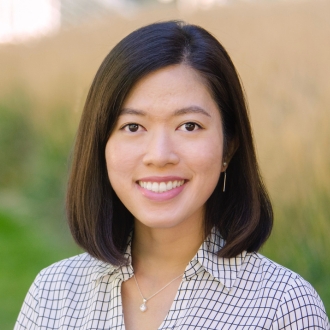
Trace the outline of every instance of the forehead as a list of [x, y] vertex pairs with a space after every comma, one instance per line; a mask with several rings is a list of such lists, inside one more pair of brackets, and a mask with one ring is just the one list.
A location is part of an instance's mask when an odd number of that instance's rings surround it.
[[195, 70], [188, 66], [183, 64], [173, 65], [155, 71], [140, 79], [133, 87], [127, 96], [123, 104], [122, 109], [123, 113], [128, 112], [124, 109], [131, 109], [142, 110], [147, 113], [151, 110], [153, 114], [163, 114], [169, 111], [176, 111], [191, 107], [203, 109], [211, 111], [213, 109], [219, 110], [211, 95], [205, 79]]

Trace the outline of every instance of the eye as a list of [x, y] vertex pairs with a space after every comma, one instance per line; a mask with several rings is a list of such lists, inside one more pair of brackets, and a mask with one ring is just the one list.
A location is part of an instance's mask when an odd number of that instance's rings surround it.
[[122, 129], [128, 132], [136, 132], [142, 129], [142, 126], [138, 125], [140, 124], [133, 123], [129, 123], [131, 124], [128, 124], [122, 127]]
[[196, 123], [192, 122], [189, 122], [185, 123], [179, 127], [180, 130], [189, 131], [194, 131], [202, 128], [201, 126]]

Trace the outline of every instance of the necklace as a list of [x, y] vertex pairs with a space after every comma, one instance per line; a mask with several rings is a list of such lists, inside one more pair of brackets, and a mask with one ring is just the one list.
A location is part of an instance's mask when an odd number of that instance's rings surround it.
[[159, 290], [155, 293], [149, 297], [147, 298], [144, 297], [141, 291], [135, 275], [135, 274], [133, 275], [138, 289], [140, 294], [142, 298], [142, 303], [140, 306], [140, 310], [141, 312], [145, 312], [147, 310], [147, 306], [146, 304], [148, 300], [149, 300], [159, 293], [163, 290], [178, 278], [183, 276], [183, 274], [181, 274], [172, 280]]

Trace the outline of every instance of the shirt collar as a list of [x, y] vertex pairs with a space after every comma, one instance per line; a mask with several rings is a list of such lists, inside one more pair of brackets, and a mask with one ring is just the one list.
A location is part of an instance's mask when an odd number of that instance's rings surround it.
[[124, 258], [126, 259], [126, 263], [122, 265], [113, 265], [109, 263], [103, 262], [98, 263], [98, 264], [95, 268], [95, 272], [93, 278], [93, 282], [94, 280], [97, 284], [103, 277], [113, 275], [117, 273], [126, 279], [130, 278], [134, 273], [132, 266], [131, 246], [133, 233], [132, 231], [128, 237], [126, 250], [124, 254]]
[[228, 291], [232, 288], [246, 256], [246, 250], [232, 258], [226, 258], [218, 257], [218, 251], [222, 249], [225, 244], [225, 241], [217, 230], [214, 228], [210, 234], [203, 243], [192, 260], [191, 260], [186, 269], [185, 274], [185, 278], [188, 279], [194, 275], [204, 270], [211, 274], [216, 279], [223, 284]]
[[[225, 245], [225, 241], [221, 236], [219, 232], [214, 228], [202, 244], [193, 259], [191, 260], [186, 268], [183, 278], [188, 281], [193, 276], [203, 271], [204, 270], [211, 274], [214, 278], [221, 282], [228, 291], [232, 288], [246, 256], [246, 250], [232, 258], [226, 258], [218, 257], [217, 253]], [[101, 262], [96, 267], [93, 280], [98, 282], [102, 277], [112, 275], [116, 273], [123, 275], [124, 274], [128, 275], [127, 279], [133, 276], [134, 272], [132, 267], [131, 246], [133, 232], [129, 236], [126, 251], [124, 255], [127, 261], [125, 265], [116, 266], [108, 263]]]

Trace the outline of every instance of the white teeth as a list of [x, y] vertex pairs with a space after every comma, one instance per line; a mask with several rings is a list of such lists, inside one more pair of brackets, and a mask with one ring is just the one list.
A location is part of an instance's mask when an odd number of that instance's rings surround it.
[[169, 181], [166, 185], [166, 190], [171, 190], [173, 187], [173, 185], [171, 181]]
[[154, 192], [157, 192], [158, 194], [159, 190], [159, 184], [157, 182], [153, 182], [152, 184], [152, 188], [150, 189]]
[[176, 181], [160, 182], [147, 182], [139, 181], [138, 184], [142, 187], [146, 189], [154, 192], [159, 193], [165, 192], [180, 186], [184, 184], [184, 180], [174, 180]]
[[167, 191], [167, 187], [165, 182], [161, 182], [159, 185], [159, 192], [161, 193]]

